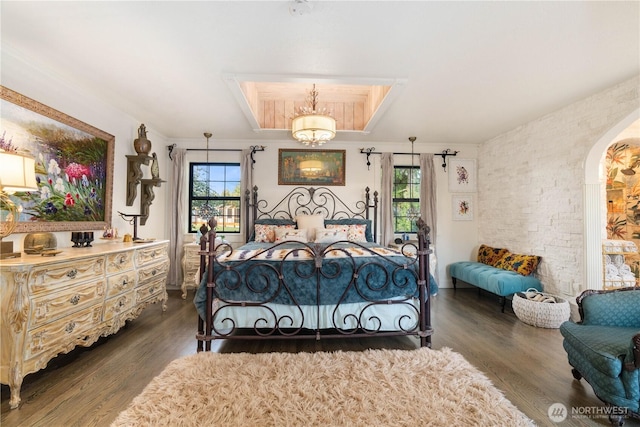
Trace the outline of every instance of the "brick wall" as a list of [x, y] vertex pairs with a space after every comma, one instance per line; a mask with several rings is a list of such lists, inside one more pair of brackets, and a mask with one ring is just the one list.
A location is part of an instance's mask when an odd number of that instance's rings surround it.
[[603, 134], [640, 107], [639, 76], [484, 142], [478, 150], [478, 193], [479, 243], [508, 248], [513, 252], [539, 255], [544, 258], [537, 272], [547, 292], [574, 295], [585, 288], [582, 282], [584, 267], [584, 220], [583, 197], [585, 180], [584, 163], [590, 150]]

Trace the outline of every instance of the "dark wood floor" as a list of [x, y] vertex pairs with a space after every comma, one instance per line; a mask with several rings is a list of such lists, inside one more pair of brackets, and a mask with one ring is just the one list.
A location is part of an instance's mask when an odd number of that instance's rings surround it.
[[[170, 291], [168, 310], [163, 314], [158, 306], [150, 306], [134, 321], [115, 335], [101, 340], [89, 349], [80, 348], [52, 360], [46, 370], [26, 376], [22, 389], [22, 403], [19, 409], [9, 410], [9, 387], [2, 385], [1, 410], [1, 426], [108, 426], [153, 377], [159, 374], [172, 360], [195, 352], [196, 313], [189, 294], [187, 301], [181, 300], [179, 291]], [[510, 401], [541, 426], [554, 425], [546, 415], [550, 404], [560, 402], [569, 407], [588, 407], [601, 405], [588, 384], [573, 380], [562, 345], [562, 339], [559, 331], [531, 327], [520, 322], [509, 309], [502, 314], [496, 297], [484, 293], [479, 297], [476, 289], [443, 289], [433, 301], [434, 349], [448, 347], [459, 353], [488, 376]], [[233, 352], [361, 350], [367, 348], [392, 348], [411, 349], [419, 347], [417, 339], [405, 337], [351, 340], [281, 340], [265, 342], [250, 341], [214, 342], [214, 351]], [[609, 425], [607, 419], [568, 419], [557, 426], [586, 426]], [[624, 425], [639, 426], [638, 422], [631, 420]]]

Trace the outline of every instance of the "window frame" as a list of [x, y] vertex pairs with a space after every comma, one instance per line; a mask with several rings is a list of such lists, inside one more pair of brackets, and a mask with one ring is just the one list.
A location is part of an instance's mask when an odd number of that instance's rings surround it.
[[[240, 166], [240, 162], [203, 162], [189, 162], [189, 180], [187, 228], [189, 233], [197, 233], [199, 226], [192, 230], [194, 214], [193, 213], [193, 202], [198, 201], [223, 202], [223, 206], [227, 206], [225, 202], [237, 202], [238, 208], [237, 215], [230, 215], [237, 217], [238, 230], [225, 229], [226, 222], [219, 222], [216, 228], [218, 234], [240, 234], [242, 231], [242, 196], [212, 196], [209, 194], [206, 196], [194, 196], [194, 186], [195, 182], [204, 182], [199, 180], [194, 182], [194, 173], [197, 167], [208, 166], [222, 166], [226, 167], [231, 166], [238, 168], [238, 173], [241, 174]], [[224, 183], [224, 187], [227, 188], [227, 182], [237, 182], [235, 181], [227, 181], [227, 174], [225, 169], [225, 178], [219, 181]], [[211, 182], [211, 178], [209, 175], [209, 182]], [[227, 216], [225, 213], [221, 216]]]
[[[413, 234], [417, 232], [417, 226], [414, 221], [408, 221], [411, 225], [409, 230], [398, 229], [399, 218], [401, 220], [412, 217], [405, 215], [398, 215], [398, 204], [403, 203], [417, 203], [418, 213], [420, 210], [420, 188], [422, 179], [420, 166], [408, 165], [394, 165], [393, 187], [392, 194], [393, 225], [395, 234], [406, 233]], [[411, 184], [397, 181], [397, 170], [403, 170], [418, 171], [417, 181], [411, 180]], [[414, 197], [396, 197], [397, 186], [409, 186], [409, 190], [411, 193], [416, 185], [418, 187], [417, 194], [409, 194]], [[410, 175], [415, 179], [415, 172]]]

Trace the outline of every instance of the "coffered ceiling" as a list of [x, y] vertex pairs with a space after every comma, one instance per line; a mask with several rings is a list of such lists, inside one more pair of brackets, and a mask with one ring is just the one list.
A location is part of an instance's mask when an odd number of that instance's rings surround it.
[[[408, 135], [417, 135], [418, 141], [451, 144], [478, 143], [640, 74], [640, 2], [576, 1], [565, 2], [320, 1], [122, 1], [61, 2], [1, 1], [2, 84], [10, 87], [20, 70], [4, 68], [5, 61], [19, 59], [62, 82], [61, 88], [99, 99], [135, 118], [168, 138], [202, 138], [203, 131], [212, 131], [215, 139], [267, 142], [289, 140], [286, 102], [299, 102], [316, 82], [321, 102], [328, 102], [342, 125], [335, 140], [360, 142], [405, 141]], [[334, 90], [332, 84], [361, 84], [360, 90]], [[295, 94], [282, 83], [298, 83]], [[282, 110], [279, 119], [269, 113]]]

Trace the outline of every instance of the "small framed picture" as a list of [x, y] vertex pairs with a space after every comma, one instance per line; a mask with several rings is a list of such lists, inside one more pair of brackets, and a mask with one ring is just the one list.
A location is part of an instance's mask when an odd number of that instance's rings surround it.
[[454, 159], [456, 158], [450, 160], [449, 169], [449, 192], [477, 192], [476, 164], [476, 159]]
[[455, 221], [470, 221], [474, 219], [474, 215], [475, 207], [473, 195], [463, 194], [465, 195], [452, 195], [452, 219]]

